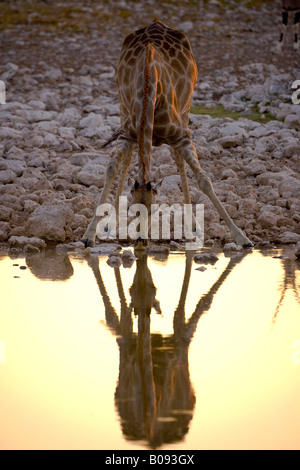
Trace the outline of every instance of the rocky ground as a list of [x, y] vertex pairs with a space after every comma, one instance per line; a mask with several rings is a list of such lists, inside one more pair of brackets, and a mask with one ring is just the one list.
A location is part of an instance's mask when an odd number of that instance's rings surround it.
[[[41, 247], [44, 243], [61, 243], [80, 240], [95, 208], [96, 198], [103, 185], [106, 166], [115, 147], [101, 149], [101, 145], [119, 126], [119, 108], [114, 76], [114, 69], [124, 37], [131, 31], [141, 27], [158, 17], [172, 27], [184, 30], [190, 38], [199, 70], [199, 78], [194, 95], [190, 126], [202, 166], [212, 179], [216, 191], [232, 218], [254, 243], [296, 243], [300, 241], [300, 105], [292, 102], [292, 83], [300, 78], [300, 51], [293, 51], [291, 28], [281, 54], [274, 50], [280, 28], [280, 1], [160, 1], [67, 1], [27, 1], [5, 2], [4, 15], [0, 23], [1, 49], [0, 78], [6, 85], [6, 104], [0, 104], [0, 242], [14, 244], [21, 236], [36, 237], [36, 246]], [[153, 151], [153, 180], [163, 180], [157, 203], [183, 202], [180, 180], [168, 148], [163, 146]], [[229, 232], [209, 201], [200, 191], [190, 172], [192, 202], [205, 204], [205, 240], [208, 245], [232, 241]], [[137, 164], [135, 158], [129, 170], [129, 176], [135, 177]]]

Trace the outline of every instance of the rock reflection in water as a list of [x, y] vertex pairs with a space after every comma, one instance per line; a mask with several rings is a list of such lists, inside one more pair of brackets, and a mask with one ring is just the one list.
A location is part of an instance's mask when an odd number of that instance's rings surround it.
[[[120, 353], [119, 376], [115, 396], [115, 404], [121, 420], [123, 434], [127, 439], [146, 442], [152, 449], [183, 440], [188, 431], [193, 415], [196, 399], [189, 372], [188, 350], [201, 315], [209, 310], [212, 300], [227, 277], [233, 269], [246, 255], [245, 253], [238, 255], [230, 260], [228, 266], [206, 294], [201, 297], [192, 315], [186, 321], [185, 306], [191, 273], [193, 258], [193, 253], [186, 253], [185, 270], [180, 297], [173, 319], [173, 334], [165, 337], [160, 334], [151, 334], [151, 311], [155, 310], [157, 315], [161, 313], [159, 302], [156, 298], [156, 289], [147, 262], [147, 255], [137, 251], [136, 271], [130, 291], [131, 303], [127, 305], [119, 267], [114, 268], [116, 281], [121, 307], [120, 318], [110, 300], [99, 267], [99, 260], [93, 256], [89, 262], [94, 274], [104, 303], [106, 323], [116, 335]], [[138, 316], [138, 333], [133, 332], [132, 312]]]
[[26, 257], [26, 263], [33, 275], [42, 280], [60, 281], [64, 281], [69, 279], [74, 273], [73, 267], [70, 261], [68, 254], [66, 253], [57, 254], [55, 250], [47, 250], [47, 252], [42, 252], [38, 254], [33, 254]]

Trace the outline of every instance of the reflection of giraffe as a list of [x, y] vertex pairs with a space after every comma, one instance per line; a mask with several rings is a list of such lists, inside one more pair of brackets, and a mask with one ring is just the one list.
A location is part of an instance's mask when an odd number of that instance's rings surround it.
[[[119, 180], [116, 196], [116, 210], [118, 210], [118, 204], [134, 149], [138, 147], [138, 161], [139, 169], [136, 183], [133, 190], [135, 203], [143, 204], [149, 209], [154, 200], [151, 178], [151, 155], [152, 145], [159, 146], [166, 143], [174, 150], [174, 159], [180, 173], [185, 203], [189, 205], [191, 201], [185, 168], [186, 162], [190, 167], [199, 187], [210, 199], [228, 226], [235, 241], [240, 245], [252, 246], [250, 241], [239, 228], [234, 224], [215, 193], [210, 180], [199, 164], [196, 149], [192, 141], [188, 127], [191, 100], [197, 78], [197, 68], [189, 40], [183, 32], [171, 29], [157, 19], [149, 25], [131, 34], [125, 39], [116, 70], [117, 86], [119, 91], [121, 128], [115, 136], [117, 142], [115, 155], [107, 167], [106, 180], [97, 206], [105, 203], [114, 181], [118, 175]], [[82, 241], [87, 246], [92, 245], [95, 239], [98, 218], [95, 214], [84, 235]]]
[[[174, 315], [173, 328], [173, 335], [165, 337], [157, 333], [150, 335], [150, 315], [153, 307], [160, 314], [159, 304], [156, 298], [156, 291], [144, 252], [138, 251], [135, 276], [130, 290], [131, 298], [130, 306], [127, 306], [119, 268], [114, 268], [119, 297], [121, 304], [121, 313], [119, 318], [109, 299], [100, 271], [98, 259], [93, 257], [89, 261], [99, 287], [104, 302], [106, 323], [117, 336], [120, 354], [119, 377], [115, 397], [115, 401], [120, 417], [124, 435], [130, 440], [145, 440], [151, 448], [156, 448], [164, 444], [182, 440], [188, 431], [196, 399], [189, 375], [188, 350], [201, 315], [209, 310], [214, 296], [232, 270], [246, 254], [242, 254], [230, 261], [227, 267], [212, 287], [199, 301], [193, 314], [186, 321], [185, 314], [185, 307], [193, 261], [191, 252], [186, 253], [186, 265], [179, 303]], [[138, 315], [138, 334], [133, 333], [132, 310]]]
[[282, 281], [280, 298], [279, 300], [273, 316], [272, 322], [273, 326], [276, 322], [277, 317], [279, 313], [285, 297], [286, 293], [290, 290], [293, 292], [296, 299], [300, 305], [300, 295], [299, 290], [300, 286], [297, 285], [296, 270], [300, 270], [300, 260], [295, 261], [290, 258], [283, 258], [281, 263], [284, 272], [284, 276]]

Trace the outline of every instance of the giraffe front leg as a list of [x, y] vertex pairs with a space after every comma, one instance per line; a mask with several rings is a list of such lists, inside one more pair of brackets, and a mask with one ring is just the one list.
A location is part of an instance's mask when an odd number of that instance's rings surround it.
[[125, 179], [132, 159], [133, 149], [133, 148], [125, 154], [123, 159], [122, 159], [120, 172], [119, 179], [119, 183], [117, 188], [115, 200], [116, 218], [119, 223], [119, 203], [120, 203], [119, 199], [122, 194], [124, 187]]
[[[132, 152], [132, 144], [128, 141], [124, 139], [120, 139], [117, 144], [116, 154], [108, 165], [106, 172], [105, 182], [99, 199], [97, 202], [97, 207], [105, 203], [111, 189], [112, 185], [116, 178], [122, 161], [131, 158]], [[96, 211], [81, 241], [86, 247], [90, 247], [94, 244], [96, 235], [96, 231], [99, 218]]]
[[293, 47], [295, 51], [299, 50], [299, 29], [300, 15], [300, 11], [297, 11], [295, 15], [294, 24], [294, 43]]
[[[183, 159], [181, 157], [175, 150], [173, 150], [173, 154], [175, 162], [178, 168], [181, 180], [183, 194], [184, 196], [184, 204], [191, 204], [191, 199], [188, 181], [185, 165], [186, 167], [186, 161]], [[193, 226], [192, 228], [194, 232], [196, 237], [201, 237], [203, 229], [201, 229], [201, 227], [195, 217], [193, 213], [192, 214], [192, 222]]]
[[284, 43], [284, 40], [287, 28], [288, 18], [288, 12], [284, 10], [282, 12], [282, 18], [281, 31], [279, 41], [277, 44], [277, 50], [280, 51], [281, 51]]
[[214, 191], [211, 180], [209, 178], [202, 169], [199, 163], [195, 147], [193, 143], [189, 138], [185, 138], [182, 142], [179, 143], [176, 149], [181, 156], [190, 166], [196, 178], [199, 187], [210, 199], [221, 217], [226, 223], [234, 239], [237, 244], [246, 247], [252, 247], [253, 245], [247, 236], [233, 222], [217, 196]]

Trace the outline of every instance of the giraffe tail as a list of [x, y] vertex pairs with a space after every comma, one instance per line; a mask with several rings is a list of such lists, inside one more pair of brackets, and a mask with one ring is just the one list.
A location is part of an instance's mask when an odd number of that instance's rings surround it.
[[156, 98], [157, 80], [157, 74], [154, 66], [153, 65], [153, 59], [154, 49], [150, 42], [148, 43], [146, 49], [143, 72], [143, 102], [138, 127], [138, 145], [140, 168], [140, 178], [144, 185], [151, 180], [151, 162], [152, 140], [154, 121], [154, 115]]

